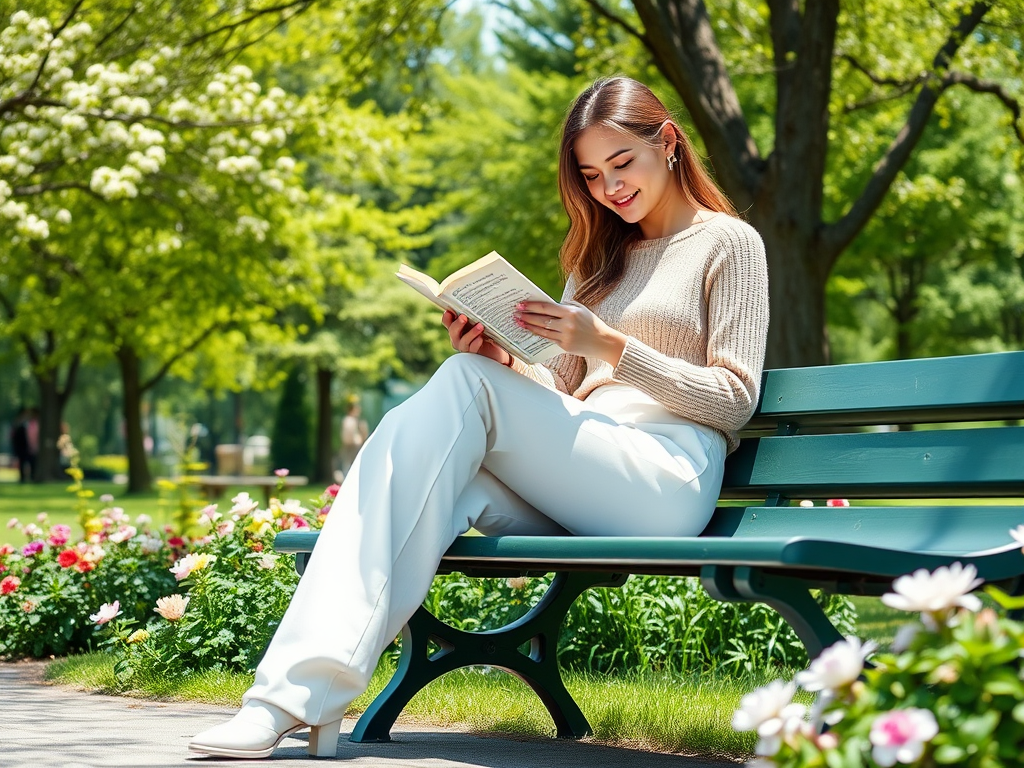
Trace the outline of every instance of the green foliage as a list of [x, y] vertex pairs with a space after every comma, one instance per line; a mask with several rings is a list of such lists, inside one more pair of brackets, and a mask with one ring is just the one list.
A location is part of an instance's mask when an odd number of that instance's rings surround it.
[[283, 386], [276, 414], [271, 437], [271, 460], [275, 468], [283, 468], [300, 475], [308, 475], [312, 468], [312, 438], [310, 409], [307, 394], [307, 383], [305, 373], [300, 365], [295, 365], [290, 370]]
[[[568, 615], [559, 640], [559, 661], [566, 668], [583, 671], [623, 673], [632, 670], [681, 674], [707, 670], [747, 674], [801, 666], [808, 661], [805, 650], [789, 626], [773, 610], [761, 604], [722, 603], [709, 597], [696, 579], [632, 576], [623, 588], [592, 588], [577, 600]], [[459, 574], [437, 577], [425, 603], [426, 608], [450, 625], [469, 631], [498, 628], [520, 617], [543, 596], [550, 579], [473, 579]], [[855, 616], [850, 601], [843, 597], [821, 597], [822, 605], [840, 632], [852, 632]]]

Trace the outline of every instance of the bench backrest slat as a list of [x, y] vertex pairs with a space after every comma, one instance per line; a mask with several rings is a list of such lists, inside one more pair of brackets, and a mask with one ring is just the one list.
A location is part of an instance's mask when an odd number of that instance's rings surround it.
[[1024, 352], [1004, 352], [962, 356], [770, 370], [763, 373], [761, 403], [747, 427], [766, 430], [782, 422], [806, 426], [893, 424], [959, 421], [1008, 420], [1024, 418]]
[[727, 462], [722, 499], [763, 499], [774, 492], [788, 498], [894, 498], [907, 497], [930, 498], [979, 496], [984, 497], [1024, 497], [1024, 427], [1006, 427], [902, 432], [805, 435], [747, 438]]

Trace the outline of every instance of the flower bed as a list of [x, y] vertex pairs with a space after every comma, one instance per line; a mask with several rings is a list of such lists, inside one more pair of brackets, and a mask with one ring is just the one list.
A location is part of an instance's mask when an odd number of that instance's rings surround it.
[[[946, 765], [968, 768], [1009, 768], [1024, 765], [1024, 624], [998, 615], [970, 592], [981, 585], [973, 566], [956, 563], [929, 574], [925, 569], [897, 579], [883, 601], [894, 608], [920, 614], [920, 619], [902, 627], [890, 653], [876, 655], [865, 666], [875, 647], [851, 637], [827, 649], [791, 682], [777, 680], [744, 697], [733, 718], [734, 729], [758, 733], [757, 759], [747, 765], [763, 768], [890, 768], [896, 764], [925, 768]], [[985, 590], [1006, 609], [1024, 609], [1024, 601], [990, 587]], [[792, 702], [798, 686], [818, 695], [811, 709]], [[1010, 534], [1024, 545], [1023, 525]]]

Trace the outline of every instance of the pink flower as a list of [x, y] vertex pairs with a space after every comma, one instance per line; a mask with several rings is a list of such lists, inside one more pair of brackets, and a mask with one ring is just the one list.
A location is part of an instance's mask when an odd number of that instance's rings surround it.
[[22, 555], [25, 557], [32, 557], [42, 551], [44, 544], [40, 541], [33, 541], [23, 546], [22, 551]]
[[6, 556], [14, 553], [14, 549], [10, 544], [5, 544], [0, 547], [0, 557]]
[[889, 768], [897, 762], [907, 764], [916, 763], [923, 754], [924, 745], [938, 734], [938, 725], [931, 711], [915, 708], [908, 708], [884, 713], [875, 719], [872, 725], [869, 738], [872, 744], [872, 759], [884, 768]]
[[97, 613], [89, 616], [90, 620], [94, 622], [98, 625], [102, 625], [107, 623], [123, 613], [120, 609], [119, 602], [115, 600], [113, 603], [102, 605]]
[[850, 502], [845, 499], [830, 499], [826, 501], [826, 506], [831, 507], [850, 507]]
[[326, 505], [319, 510], [319, 515], [321, 516], [325, 516], [330, 512], [331, 508], [332, 505]]
[[122, 525], [117, 531], [109, 536], [109, 540], [114, 543], [122, 543], [137, 536], [137, 530], [135, 527], [128, 525]]
[[308, 529], [309, 525], [305, 519], [301, 517], [293, 517], [289, 526], [289, 529], [294, 530]]
[[324, 494], [332, 498], [336, 497], [340, 489], [340, 485], [336, 484], [332, 484], [326, 488]]
[[60, 547], [67, 543], [71, 534], [71, 530], [69, 526], [62, 524], [58, 524], [50, 527], [49, 543], [55, 547]]
[[287, 477], [289, 474], [289, 470], [285, 468], [280, 468], [273, 471], [275, 475], [281, 478]]
[[0, 594], [5, 595], [10, 594], [17, 590], [21, 583], [21, 580], [15, 576], [6, 576], [0, 583]]
[[107, 504], [114, 501], [114, 496], [110, 494], [104, 494], [99, 497], [99, 501], [104, 504]]
[[11, 518], [6, 525], [7, 529], [12, 529], [18, 526], [19, 522], [17, 518]]
[[235, 523], [232, 519], [228, 519], [217, 524], [216, 530], [218, 535], [222, 537], [230, 535], [234, 531]]

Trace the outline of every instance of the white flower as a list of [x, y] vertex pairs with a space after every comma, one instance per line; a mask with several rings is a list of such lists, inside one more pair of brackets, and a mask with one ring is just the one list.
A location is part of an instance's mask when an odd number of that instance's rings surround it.
[[783, 736], [791, 734], [800, 728], [805, 710], [803, 705], [791, 703], [797, 687], [793, 682], [785, 683], [781, 680], [776, 680], [742, 697], [740, 707], [733, 715], [732, 726], [736, 731], [756, 731], [760, 739], [757, 746], [757, 754], [764, 756], [774, 755], [778, 751]]
[[139, 514], [136, 519], [137, 524], [142, 525], [146, 525], [151, 524], [152, 520], [151, 516], [144, 514]]
[[120, 610], [119, 601], [115, 601], [111, 604], [103, 604], [97, 613], [89, 616], [90, 620], [94, 622], [98, 625], [102, 625], [121, 615], [122, 611]]
[[877, 645], [872, 641], [862, 644], [857, 637], [849, 637], [844, 641], [838, 642], [823, 651], [817, 658], [812, 661], [808, 669], [797, 674], [793, 679], [807, 691], [832, 691], [849, 685], [859, 677], [863, 670], [865, 658], [876, 649]]
[[922, 757], [924, 745], [938, 734], [938, 725], [931, 711], [915, 708], [908, 708], [884, 713], [875, 719], [872, 725], [869, 738], [872, 744], [872, 759], [884, 768], [889, 768], [898, 762], [906, 764], [916, 763]]
[[984, 582], [977, 578], [977, 569], [972, 565], [963, 566], [959, 561], [947, 567], [943, 565], [930, 574], [926, 569], [919, 569], [912, 574], [899, 577], [893, 584], [894, 592], [883, 595], [882, 602], [889, 607], [912, 612], [934, 613], [960, 606], [972, 611], [980, 610], [981, 603], [978, 597], [969, 593]]
[[145, 554], [152, 554], [160, 551], [163, 547], [163, 542], [161, 538], [143, 535], [139, 537], [140, 550]]
[[814, 507], [815, 505], [813, 501], [814, 500], [809, 500], [805, 499], [805, 500], [800, 501], [799, 506], [804, 507]]
[[222, 516], [221, 513], [217, 512], [217, 504], [211, 504], [202, 509], [199, 514], [199, 519], [202, 524], [206, 525], [214, 523]]
[[246, 515], [259, 507], [258, 502], [250, 498], [248, 492], [242, 492], [231, 499], [234, 505], [230, 511], [231, 514], [238, 514], [242, 516]]
[[132, 526], [126, 525], [121, 527], [118, 531], [109, 536], [109, 540], [115, 543], [121, 543], [135, 537], [138, 531]]
[[915, 622], [904, 625], [900, 627], [895, 636], [892, 645], [892, 650], [896, 653], [901, 653], [908, 649], [913, 640], [916, 636], [923, 628], [922, 624]]
[[257, 566], [262, 569], [271, 570], [275, 567], [276, 562], [280, 557], [280, 555], [272, 553], [252, 553], [246, 556], [257, 560]]
[[228, 519], [217, 524], [216, 530], [218, 535], [222, 537], [230, 535], [234, 531], [235, 523], [232, 519]]

